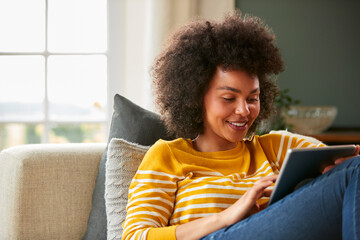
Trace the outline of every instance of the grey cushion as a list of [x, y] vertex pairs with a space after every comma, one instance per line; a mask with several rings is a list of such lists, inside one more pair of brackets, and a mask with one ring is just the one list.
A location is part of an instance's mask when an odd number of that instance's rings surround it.
[[[165, 127], [158, 114], [152, 112], [144, 109], [133, 103], [127, 99], [117, 94], [114, 96], [114, 112], [112, 118], [108, 143], [110, 142], [112, 138], [122, 138], [128, 141], [142, 145], [147, 146], [151, 145], [159, 139], [174, 139], [171, 135], [167, 133]], [[88, 222], [87, 230], [82, 240], [107, 240], [107, 223], [104, 194], [105, 192], [105, 164], [107, 157], [107, 147], [104, 152], [100, 163], [94, 191], [93, 193], [92, 206]]]

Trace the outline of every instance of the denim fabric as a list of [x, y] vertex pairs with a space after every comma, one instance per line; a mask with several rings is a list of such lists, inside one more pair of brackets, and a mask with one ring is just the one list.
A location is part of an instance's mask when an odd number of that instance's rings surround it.
[[360, 157], [355, 157], [337, 166], [327, 173], [317, 178], [286, 197], [270, 206], [264, 210], [248, 218], [230, 226], [222, 229], [202, 238], [203, 240], [218, 239], [224, 240], [233, 239], [289, 239], [293, 240], [314, 239], [339, 239], [350, 240], [360, 239]]

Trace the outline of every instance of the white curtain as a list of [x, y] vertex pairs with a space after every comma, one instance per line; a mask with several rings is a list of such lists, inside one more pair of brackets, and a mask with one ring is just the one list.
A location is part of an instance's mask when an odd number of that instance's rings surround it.
[[[162, 44], [170, 32], [197, 16], [215, 19], [220, 18], [227, 12], [235, 8], [235, 0], [123, 0], [121, 13], [122, 25], [121, 33], [121, 38], [118, 43], [112, 45], [121, 44], [119, 51], [121, 55], [117, 66], [112, 67], [121, 74], [120, 79], [110, 79], [110, 87], [114, 85], [113, 91], [121, 94], [144, 108], [155, 111], [151, 87], [152, 83], [149, 73], [150, 68], [156, 55], [160, 52]], [[115, 84], [111, 81], [117, 81]]]

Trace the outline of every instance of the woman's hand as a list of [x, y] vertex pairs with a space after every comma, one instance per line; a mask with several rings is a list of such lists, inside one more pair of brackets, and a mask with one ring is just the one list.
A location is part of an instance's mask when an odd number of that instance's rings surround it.
[[270, 197], [271, 193], [272, 193], [272, 189], [266, 189], [269, 187], [277, 180], [278, 175], [270, 175], [272, 176], [267, 176], [260, 179], [255, 183], [253, 187], [248, 190], [242, 197], [231, 206], [225, 210], [218, 214], [224, 222], [226, 226], [233, 224], [249, 216], [250, 215], [260, 211], [267, 207], [267, 203], [262, 205], [257, 204], [257, 200], [263, 197]]
[[338, 165], [344, 162], [349, 159], [359, 155], [360, 148], [359, 145], [356, 145], [355, 151], [353, 155], [348, 157], [340, 158], [336, 160], [335, 160], [334, 164], [328, 166], [324, 168], [324, 171], [323, 169], [322, 174], [324, 174], [331, 170], [331, 169], [337, 165]]
[[255, 183], [253, 187], [248, 190], [243, 196], [227, 209], [217, 214], [212, 215], [207, 217], [197, 219], [193, 221], [183, 224], [177, 226], [175, 234], [177, 239], [181, 240], [186, 239], [198, 239], [211, 233], [235, 223], [245, 218], [251, 214], [259, 211], [265, 208], [267, 204], [261, 205], [261, 206], [257, 204], [257, 200], [262, 197], [267, 197], [271, 195], [272, 190], [267, 188], [273, 184], [277, 180], [277, 175], [270, 175], [272, 176], [267, 176], [260, 179]]

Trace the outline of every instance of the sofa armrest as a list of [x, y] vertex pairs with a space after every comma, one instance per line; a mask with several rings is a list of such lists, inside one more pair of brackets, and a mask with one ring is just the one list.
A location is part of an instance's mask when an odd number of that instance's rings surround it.
[[92, 195], [100, 161], [106, 147], [105, 143], [73, 143], [69, 144], [36, 144], [13, 147], [0, 152], [0, 239], [80, 239], [85, 232], [91, 207]]

